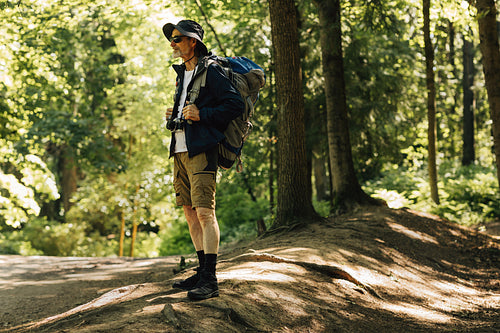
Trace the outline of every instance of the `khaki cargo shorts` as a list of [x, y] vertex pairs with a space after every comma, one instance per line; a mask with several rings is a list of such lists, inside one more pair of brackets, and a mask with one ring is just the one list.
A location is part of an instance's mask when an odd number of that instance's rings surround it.
[[194, 208], [199, 207], [215, 209], [216, 178], [217, 172], [217, 165], [218, 151], [217, 146], [215, 148], [190, 158], [187, 152], [183, 153], [176, 153], [174, 156], [174, 187], [176, 194], [176, 204], [180, 206], [191, 206]]

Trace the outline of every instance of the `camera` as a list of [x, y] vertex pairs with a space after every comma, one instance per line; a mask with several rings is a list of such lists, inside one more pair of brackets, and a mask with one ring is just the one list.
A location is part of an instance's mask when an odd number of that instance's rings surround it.
[[185, 122], [184, 119], [174, 118], [176, 119], [169, 119], [167, 122], [167, 123], [166, 127], [171, 131], [183, 130], [185, 126]]

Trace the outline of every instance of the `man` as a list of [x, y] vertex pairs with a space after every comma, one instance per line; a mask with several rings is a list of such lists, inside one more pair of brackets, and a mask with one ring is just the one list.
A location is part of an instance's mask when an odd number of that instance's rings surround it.
[[[244, 109], [244, 104], [240, 95], [218, 65], [207, 66], [205, 60], [211, 56], [203, 42], [204, 29], [193, 20], [182, 20], [176, 24], [168, 23], [163, 26], [163, 31], [173, 50], [173, 58], [182, 58], [183, 64], [172, 66], [177, 73], [175, 100], [173, 108], [168, 108], [166, 114], [168, 128], [173, 132], [169, 156], [174, 157], [174, 186], [176, 193], [176, 204], [183, 206], [192, 241], [200, 262], [196, 274], [185, 280], [173, 283], [173, 287], [188, 290], [188, 298], [196, 300], [219, 296], [218, 286], [215, 272], [220, 237], [218, 224], [215, 214], [215, 197], [218, 151], [218, 144], [224, 137], [223, 133], [230, 121], [241, 115]], [[205, 87], [201, 87], [198, 98], [192, 105], [187, 100], [195, 78], [207, 69], [207, 78]]]

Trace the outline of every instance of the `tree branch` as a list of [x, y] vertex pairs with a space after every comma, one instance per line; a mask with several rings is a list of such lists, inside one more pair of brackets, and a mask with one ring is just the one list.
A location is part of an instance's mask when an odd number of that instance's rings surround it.
[[225, 57], [227, 57], [226, 51], [225, 50], [221, 43], [215, 30], [212, 24], [210, 24], [208, 17], [204, 11], [201, 4], [199, 0], [197, 0], [195, 1], [206, 23], [209, 27], [213, 33], [220, 49], [224, 56]]

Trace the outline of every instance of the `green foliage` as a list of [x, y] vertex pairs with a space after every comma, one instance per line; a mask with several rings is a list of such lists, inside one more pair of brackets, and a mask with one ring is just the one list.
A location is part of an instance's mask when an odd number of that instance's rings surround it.
[[187, 224], [184, 218], [180, 219], [180, 218], [175, 220], [164, 229], [160, 234], [162, 240], [160, 245], [159, 254], [162, 256], [192, 253], [194, 252], [194, 247], [191, 240]]
[[[19, 2], [5, 2], [1, 5], [0, 48], [0, 231], [0, 253], [98, 256], [117, 255], [121, 221], [125, 222], [124, 255], [129, 254], [133, 224], [139, 225], [134, 251], [138, 257], [190, 253], [193, 249], [182, 210], [174, 206], [175, 198], [172, 183], [172, 162], [168, 157], [170, 134], [164, 127], [164, 109], [172, 105], [175, 77], [170, 47], [161, 30], [162, 24], [186, 18], [197, 20], [205, 27], [205, 44], [217, 55], [245, 55], [265, 68], [268, 82], [261, 92], [253, 121], [254, 129], [243, 151], [244, 172], [239, 174], [232, 170], [222, 172], [217, 190], [217, 211], [223, 243], [256, 236], [256, 220], [271, 224], [276, 166], [270, 170], [277, 157], [273, 51], [267, 1], [182, 0], [176, 4], [155, 0], [111, 0], [104, 2], [77, 0], [71, 2], [26, 0]], [[448, 1], [434, 3], [431, 11], [433, 40], [436, 51], [438, 134], [441, 206], [435, 206], [430, 201], [426, 169], [426, 102], [421, 27], [420, 2], [393, 0], [384, 2], [342, 1], [344, 62], [351, 137], [355, 168], [367, 192], [387, 200], [396, 207], [406, 206], [434, 213], [465, 225], [500, 217], [499, 193], [493, 168], [480, 167], [493, 165], [491, 127], [478, 52], [475, 82], [476, 165], [464, 168], [447, 162], [460, 159], [462, 129], [461, 50], [464, 35], [478, 46], [478, 37], [472, 15], [463, 3]], [[308, 150], [328, 164], [325, 99], [317, 12], [313, 1], [297, 2], [299, 25]], [[72, 206], [68, 211], [61, 210], [65, 187], [63, 169], [73, 166], [77, 179], [77, 189], [70, 194]], [[321, 216], [328, 216], [329, 202], [313, 202]], [[455, 29], [453, 54], [450, 45], [451, 25]]]
[[[253, 237], [257, 234], [257, 220], [262, 219], [268, 214], [268, 202], [263, 198], [253, 201], [250, 195], [244, 188], [237, 185], [237, 182], [220, 184], [219, 190], [225, 194], [217, 197], [217, 205], [216, 212], [221, 231], [221, 242], [229, 242], [243, 238], [247, 239]], [[232, 189], [227, 188], [232, 186]]]
[[5, 174], [0, 168], [0, 231], [3, 225], [15, 228], [18, 228], [28, 221], [29, 216], [38, 215], [40, 212], [40, 202], [47, 200], [56, 200], [59, 196], [54, 177], [45, 164], [40, 158], [34, 155], [27, 155], [23, 156], [4, 146], [2, 150], [5, 154], [0, 160], [0, 165], [10, 166], [15, 174]]
[[496, 172], [493, 167], [486, 167], [478, 165], [458, 166], [450, 163], [440, 168], [439, 183], [440, 205], [435, 205], [430, 198], [430, 192], [425, 169], [410, 169], [403, 167], [395, 167], [385, 172], [382, 177], [365, 183], [364, 188], [367, 193], [387, 201], [390, 207], [396, 208], [407, 207], [436, 214], [453, 222], [468, 226], [495, 219], [500, 217], [500, 193], [496, 184]]
[[27, 255], [38, 255], [77, 256], [109, 256], [115, 254], [117, 245], [116, 241], [103, 239], [96, 233], [89, 235], [86, 234], [85, 230], [88, 226], [83, 222], [76, 224], [69, 223], [65, 224], [55, 221], [49, 221], [44, 218], [30, 219], [32, 220], [21, 230], [12, 232], [8, 236], [0, 238], [0, 253], [18, 254]]
[[328, 217], [330, 214], [331, 210], [331, 206], [330, 202], [326, 201], [321, 201], [313, 200], [313, 203], [315, 211], [321, 216], [324, 217]]

